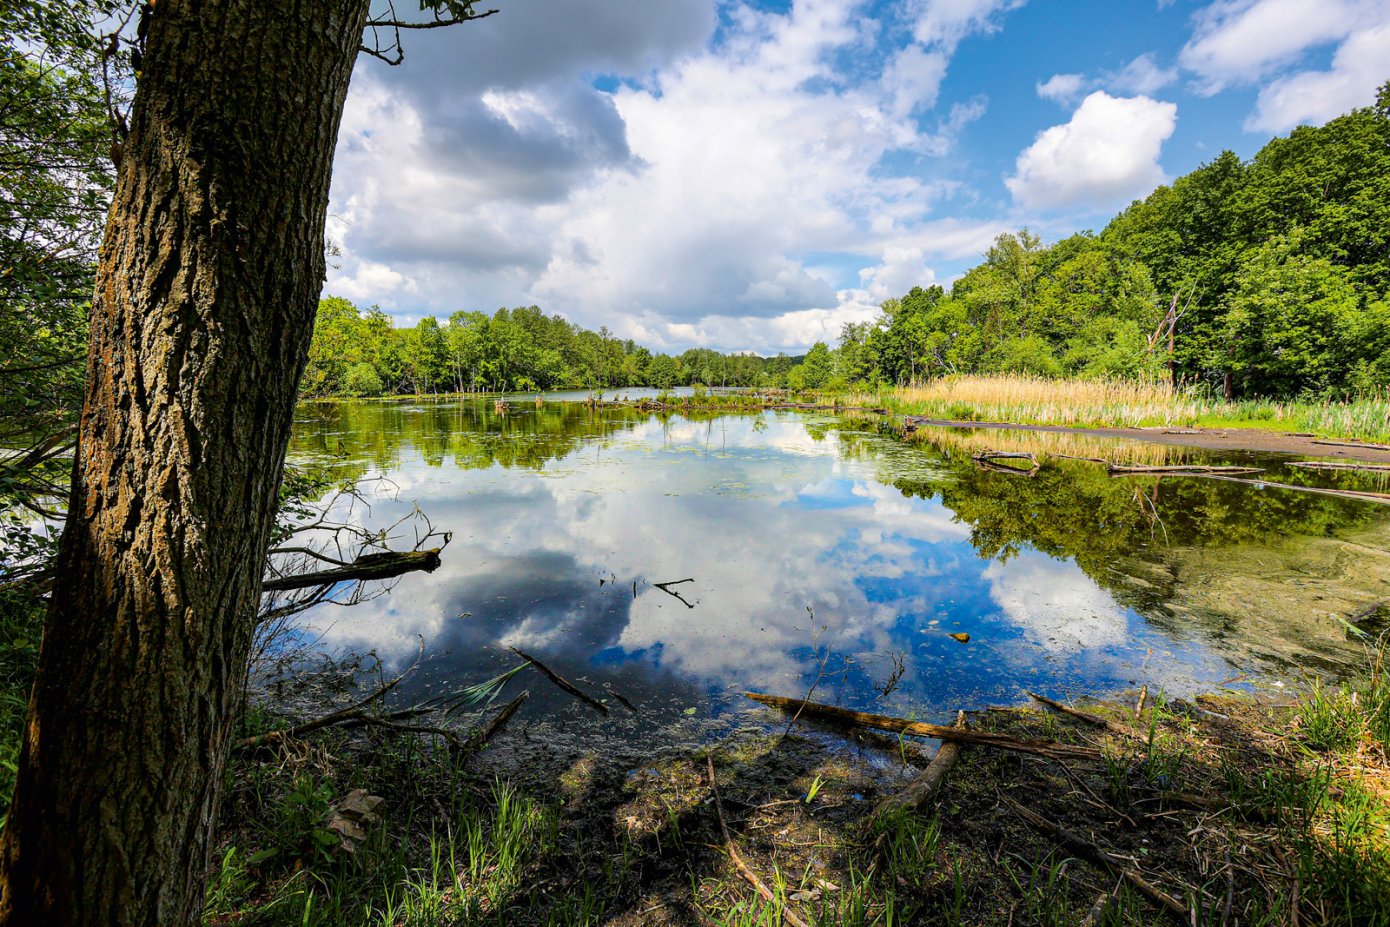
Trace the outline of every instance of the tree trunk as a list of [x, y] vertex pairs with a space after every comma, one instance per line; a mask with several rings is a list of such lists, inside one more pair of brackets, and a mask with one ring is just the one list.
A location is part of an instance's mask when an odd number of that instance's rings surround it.
[[237, 711], [299, 377], [303, 370], [325, 269], [323, 232], [332, 160], [342, 108], [367, 11], [368, 1], [163, 0], [151, 6], [147, 47], [97, 276], [84, 403], [70, 501], [9, 822], [0, 843], [0, 923], [11, 925], [196, 925], [229, 736]]

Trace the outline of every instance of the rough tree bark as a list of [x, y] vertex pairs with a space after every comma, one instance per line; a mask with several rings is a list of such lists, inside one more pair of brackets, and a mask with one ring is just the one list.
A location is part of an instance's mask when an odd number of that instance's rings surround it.
[[162, 0], [152, 8], [146, 51], [98, 274], [84, 408], [65, 531], [9, 823], [0, 842], [0, 924], [195, 924], [200, 920], [203, 883], [227, 745], [243, 675], [297, 386], [305, 361], [324, 270], [323, 233], [331, 165], [342, 108], [368, 8], [368, 0]]

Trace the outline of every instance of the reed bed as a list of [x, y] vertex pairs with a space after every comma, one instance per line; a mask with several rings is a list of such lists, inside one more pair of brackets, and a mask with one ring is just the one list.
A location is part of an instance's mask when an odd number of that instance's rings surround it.
[[1054, 458], [1090, 458], [1128, 466], [1163, 466], [1190, 462], [1193, 456], [1190, 448], [1155, 443], [1098, 438], [1076, 433], [1005, 430], [968, 430], [926, 426], [908, 434], [909, 440], [931, 444], [941, 450], [972, 455], [989, 451], [1032, 454], [1042, 461]]
[[1332, 400], [1224, 400], [1190, 388], [1177, 388], [1166, 382], [1111, 380], [1063, 380], [1021, 376], [963, 376], [938, 379], [929, 383], [849, 396], [848, 403], [886, 407], [890, 412], [956, 421], [1064, 425], [1082, 427], [1250, 427], [1284, 431], [1305, 431], [1324, 436], [1376, 441], [1390, 440], [1390, 390]]

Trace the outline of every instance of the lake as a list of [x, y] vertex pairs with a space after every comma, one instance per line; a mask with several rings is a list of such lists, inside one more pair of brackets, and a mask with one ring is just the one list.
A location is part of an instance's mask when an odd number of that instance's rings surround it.
[[[768, 717], [739, 694], [749, 689], [826, 701], [876, 712], [947, 722], [958, 709], [1020, 703], [1027, 689], [1062, 698], [1119, 693], [1143, 685], [1179, 698], [1224, 688], [1272, 693], [1352, 664], [1361, 653], [1344, 620], [1390, 596], [1390, 506], [1245, 483], [1188, 477], [1109, 477], [1103, 465], [1058, 454], [1134, 463], [1217, 462], [1262, 466], [1261, 482], [1385, 489], [1367, 474], [1319, 474], [1286, 467], [1289, 458], [1206, 452], [1131, 441], [966, 429], [927, 430], [907, 442], [877, 421], [801, 412], [683, 415], [526, 400], [499, 414], [491, 400], [439, 402], [309, 404], [299, 410], [290, 459], [345, 477], [384, 477], [392, 487], [352, 515], [370, 528], [392, 524], [418, 504], [436, 527], [453, 532], [438, 571], [402, 577], [386, 594], [350, 608], [323, 606], [302, 616], [300, 635], [332, 650], [377, 654], [388, 673], [410, 664], [424, 640], [424, 663], [396, 693], [404, 703], [482, 681], [518, 663], [509, 645], [531, 652], [602, 697], [616, 690], [639, 708], [602, 718], [531, 673], [512, 681], [503, 701], [524, 687], [533, 695], [519, 719], [529, 739], [618, 750], [705, 740]], [[985, 448], [1053, 454], [1032, 478], [980, 469], [970, 455]]]

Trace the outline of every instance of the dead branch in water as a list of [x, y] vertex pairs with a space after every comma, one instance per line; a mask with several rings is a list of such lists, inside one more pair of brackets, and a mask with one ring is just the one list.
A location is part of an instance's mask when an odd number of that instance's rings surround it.
[[529, 691], [523, 691], [515, 699], [503, 706], [495, 716], [482, 728], [472, 734], [460, 747], [461, 757], [475, 753], [487, 744], [503, 727], [529, 697]]
[[[421, 636], [416, 658], [405, 670], [361, 699], [342, 709], [292, 727], [246, 738], [236, 743], [233, 748], [237, 750], [249, 749], [303, 735], [329, 726], [361, 726], [372, 718], [362, 711], [369, 704], [382, 698], [399, 684], [419, 666], [424, 650], [424, 640]], [[434, 709], [417, 706], [375, 717], [391, 721], [396, 721], [428, 713]]]
[[1125, 725], [1088, 712], [1082, 711], [1025, 689], [1025, 694], [1031, 698], [1058, 712], [1092, 725], [1103, 728], [1113, 733], [1136, 737], [1140, 736], [1135, 730]]
[[556, 672], [534, 657], [514, 647], [508, 648], [518, 656], [529, 662], [559, 688], [592, 707], [604, 716], [608, 715], [608, 707], [585, 693], [572, 683], [562, 677]]
[[[881, 801], [874, 811], [875, 817], [897, 810], [911, 810], [922, 807], [934, 798], [943, 786], [947, 776], [959, 760], [963, 749], [960, 744], [944, 741], [926, 768], [905, 788]], [[965, 711], [959, 711], [954, 727], [961, 729], [967, 728]]]
[[[973, 455], [972, 458], [976, 465], [982, 469], [998, 472], [1029, 477], [1036, 475], [1040, 469], [1040, 465], [1036, 455], [1030, 452], [1009, 452], [988, 450]], [[1026, 460], [1032, 465], [1028, 470], [1004, 464], [997, 463], [998, 460]]]
[[440, 547], [421, 551], [392, 551], [364, 554], [351, 563], [334, 569], [277, 577], [262, 582], [262, 592], [274, 592], [295, 590], [330, 585], [347, 580], [378, 580], [394, 578], [408, 572], [419, 571], [431, 572], [441, 565]]
[[1263, 472], [1263, 468], [1236, 466], [1174, 465], [1140, 466], [1124, 466], [1111, 463], [1107, 467], [1108, 473], [1113, 476], [1130, 475], [1170, 475], [1249, 474]]
[[654, 587], [676, 598], [689, 608], [692, 609], [696, 606], [689, 602], [679, 593], [674, 591], [669, 588], [671, 586], [694, 582], [694, 578], [687, 578], [679, 580], [665, 582], [663, 583], [653, 583]]
[[1098, 761], [1104, 757], [1100, 750], [1050, 741], [1023, 739], [1001, 734], [978, 732], [972, 730], [931, 724], [860, 712], [812, 702], [745, 691], [744, 696], [756, 701], [788, 712], [802, 712], [806, 715], [845, 724], [948, 741], [985, 746], [1042, 756], [1051, 759], [1072, 759]]

